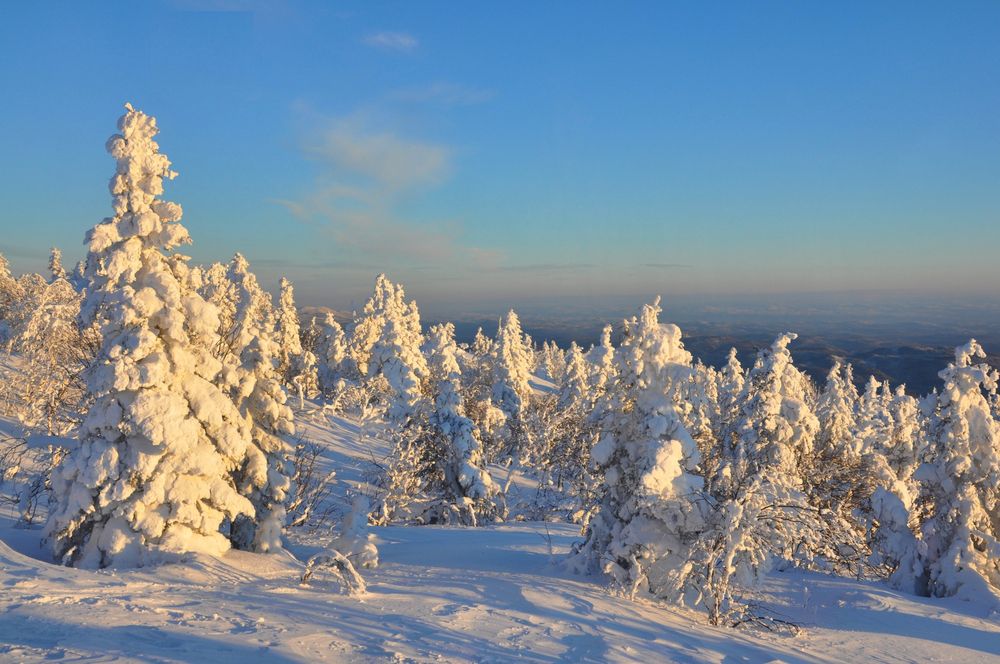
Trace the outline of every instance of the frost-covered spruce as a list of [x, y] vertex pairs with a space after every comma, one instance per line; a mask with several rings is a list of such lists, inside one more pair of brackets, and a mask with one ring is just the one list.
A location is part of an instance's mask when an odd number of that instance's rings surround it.
[[438, 493], [446, 504], [445, 509], [435, 508], [441, 515], [437, 520], [446, 522], [445, 512], [454, 512], [463, 525], [476, 525], [481, 522], [493, 520], [501, 513], [495, 499], [500, 491], [485, 467], [482, 447], [475, 424], [465, 414], [460, 382], [461, 370], [456, 356], [458, 351], [454, 338], [454, 327], [449, 323], [431, 327], [425, 347], [429, 373], [430, 395], [433, 402], [428, 414], [429, 434], [425, 455], [434, 460], [434, 469], [426, 490]]
[[859, 455], [861, 450], [860, 442], [855, 435], [857, 426], [855, 414], [858, 406], [858, 393], [853, 384], [851, 367], [836, 360], [828, 375], [823, 389], [818, 399], [816, 413], [819, 423], [819, 429], [816, 441], [816, 453], [825, 461], [842, 458], [848, 455]]
[[717, 434], [720, 440], [724, 439], [722, 432], [726, 430], [728, 426], [731, 430], [738, 419], [742, 395], [746, 377], [745, 372], [738, 358], [737, 350], [731, 347], [726, 362], [717, 374], [718, 385], [717, 389], [720, 418], [716, 426]]
[[16, 315], [17, 310], [24, 297], [24, 291], [22, 287], [10, 272], [8, 260], [0, 254], [0, 342], [6, 344], [10, 352], [12, 338], [16, 333], [17, 326]]
[[295, 302], [293, 285], [287, 278], [281, 277], [279, 284], [279, 301], [276, 314], [275, 329], [275, 339], [278, 351], [279, 370], [286, 385], [294, 389], [296, 386], [295, 379], [298, 375], [297, 370], [303, 350], [301, 343], [299, 317]]
[[589, 350], [586, 357], [591, 366], [590, 375], [591, 392], [595, 400], [600, 398], [604, 393], [608, 385], [613, 381], [615, 374], [615, 367], [614, 360], [615, 350], [611, 342], [612, 326], [607, 324], [603, 329], [600, 343]]
[[376, 279], [373, 293], [359, 314], [355, 316], [348, 346], [348, 353], [356, 378], [363, 379], [368, 375], [368, 366], [372, 349], [382, 332], [387, 317], [391, 314], [400, 315], [405, 306], [402, 295], [385, 274], [379, 274]]
[[984, 362], [975, 363], [977, 358], [986, 358], [983, 349], [974, 339], [957, 349], [955, 361], [939, 374], [944, 383], [937, 399], [932, 426], [932, 460], [919, 468], [917, 476], [923, 483], [932, 508], [930, 517], [923, 525], [922, 539], [926, 547], [927, 589], [932, 596], [958, 595], [968, 597], [1000, 596], [1000, 446], [1000, 426], [991, 414], [990, 399], [997, 391], [998, 372]]
[[690, 544], [704, 523], [695, 496], [702, 489], [702, 479], [695, 474], [699, 461], [698, 447], [683, 425], [674, 402], [691, 373], [691, 355], [682, 347], [680, 330], [676, 326], [658, 323], [659, 300], [644, 307], [640, 317], [626, 322], [625, 337], [617, 353], [618, 378], [606, 397], [613, 402], [607, 406], [600, 440], [592, 451], [592, 459], [605, 472], [598, 513], [590, 522], [584, 543], [573, 552], [570, 565], [578, 570], [603, 570], [632, 595], [644, 587], [657, 596], [670, 597], [677, 592], [675, 576], [688, 560]]
[[558, 384], [562, 382], [566, 368], [567, 356], [557, 345], [554, 341], [546, 341], [543, 344], [539, 360], [539, 369], [544, 371], [544, 377], [551, 382]]
[[228, 355], [234, 355], [233, 343], [237, 333], [234, 327], [236, 296], [234, 286], [227, 273], [227, 266], [221, 263], [214, 263], [203, 271], [199, 291], [206, 300], [215, 306], [219, 314], [220, 328], [219, 342], [214, 350], [216, 357], [223, 359]]
[[320, 390], [329, 396], [337, 390], [338, 381], [342, 380], [346, 373], [344, 363], [347, 356], [347, 341], [342, 327], [335, 319], [332, 313], [325, 314], [323, 323], [320, 327], [317, 342], [318, 378]]
[[62, 262], [62, 251], [56, 247], [51, 247], [48, 266], [52, 282], [61, 279], [68, 280], [68, 276]]
[[913, 497], [910, 487], [902, 480], [881, 454], [868, 454], [867, 469], [874, 487], [868, 499], [859, 506], [857, 513], [868, 531], [869, 563], [876, 569], [881, 569], [892, 586], [909, 593], [926, 594], [923, 561], [920, 554], [920, 544], [911, 526], [914, 521], [913, 508]]
[[503, 455], [513, 457], [530, 453], [531, 444], [526, 419], [526, 413], [531, 397], [530, 377], [533, 360], [531, 348], [527, 343], [517, 314], [511, 309], [499, 325], [492, 356], [493, 381], [492, 390], [492, 401], [506, 416], [506, 443]]
[[99, 358], [88, 371], [88, 388], [96, 399], [80, 429], [80, 442], [52, 475], [54, 504], [45, 530], [58, 562], [89, 567], [142, 565], [169, 553], [200, 552], [218, 555], [230, 547], [219, 529], [225, 519], [253, 513], [253, 505], [234, 488], [230, 472], [244, 462], [252, 445], [248, 425], [230, 398], [213, 383], [221, 365], [208, 351], [219, 329], [217, 312], [192, 289], [185, 256], [165, 253], [190, 241], [178, 205], [160, 200], [163, 179], [176, 176], [152, 139], [158, 130], [154, 119], [128, 106], [106, 147], [118, 164], [110, 185], [114, 214], [88, 232], [90, 285], [81, 314], [83, 324], [96, 321], [104, 338]]
[[701, 467], [703, 476], [710, 475], [719, 462], [719, 450], [714, 427], [720, 416], [717, 387], [718, 381], [716, 370], [698, 360], [694, 364], [690, 378], [683, 390], [683, 395], [679, 407], [685, 427], [698, 444], [702, 460]]
[[920, 463], [928, 442], [924, 432], [925, 427], [917, 399], [907, 394], [903, 385], [897, 387], [890, 403], [889, 409], [892, 419], [891, 436], [882, 448], [882, 453], [899, 480], [906, 484], [912, 496], [916, 491], [915, 482], [913, 476]]
[[415, 301], [406, 302], [403, 286], [391, 283], [384, 275], [379, 275], [373, 297], [365, 307], [366, 317], [358, 324], [369, 329], [374, 339], [365, 362], [367, 379], [384, 378], [391, 391], [391, 399], [387, 413], [392, 420], [403, 423], [417, 411], [422, 394], [422, 382], [428, 374], [427, 363], [421, 351], [423, 338], [418, 310]]
[[240, 492], [252, 501], [256, 513], [255, 518], [242, 516], [233, 521], [230, 538], [236, 548], [261, 552], [272, 551], [281, 548], [281, 535], [286, 519], [286, 506], [290, 496], [292, 468], [290, 460], [293, 452], [284, 438], [294, 434], [293, 413], [287, 405], [277, 366], [278, 351], [272, 334], [273, 320], [269, 296], [262, 289], [244, 257], [237, 253], [230, 264], [227, 275], [233, 304], [232, 327], [229, 333], [229, 348], [236, 363], [234, 387], [230, 388], [241, 412], [251, 420], [253, 441], [259, 453], [249, 454], [245, 462], [234, 471], [234, 479]]
[[592, 376], [591, 367], [579, 346], [574, 341], [566, 353], [566, 366], [563, 379], [557, 396], [555, 414], [545, 433], [548, 443], [545, 456], [541, 461], [548, 474], [547, 480], [557, 489], [571, 488], [576, 496], [585, 502], [584, 508], [590, 508], [593, 498], [592, 494], [596, 484], [590, 469], [590, 450], [595, 440], [595, 427], [588, 421], [595, 402], [591, 381]]
[[[723, 462], [712, 484], [716, 499], [720, 504], [729, 501], [743, 502], [741, 518], [753, 518], [752, 522], [733, 521], [733, 528], [767, 528], [772, 552], [780, 558], [790, 559], [797, 553], [807, 553], [819, 536], [819, 524], [814, 518], [815, 512], [809, 509], [803, 492], [806, 470], [809, 466], [819, 424], [807, 401], [808, 395], [805, 378], [793, 364], [788, 345], [797, 336], [791, 332], [779, 336], [771, 346], [761, 350], [744, 386], [735, 438], [732, 447], [723, 449]], [[797, 550], [806, 546], [806, 552]]]
[[293, 471], [291, 462], [292, 450], [284, 437], [294, 435], [294, 420], [278, 377], [274, 358], [275, 350], [273, 342], [266, 334], [253, 337], [241, 353], [240, 380], [241, 412], [251, 419], [253, 440], [259, 453], [251, 454], [234, 475], [237, 487], [254, 504], [255, 518], [241, 516], [234, 520], [231, 532], [231, 541], [236, 548], [261, 552], [273, 551], [281, 548], [281, 536], [285, 525]]
[[565, 367], [563, 373], [563, 378], [559, 387], [557, 405], [560, 410], [583, 409], [589, 408], [590, 394], [590, 370], [581, 349], [575, 342], [571, 342], [570, 348], [566, 353]]
[[77, 323], [81, 302], [81, 296], [66, 279], [60, 278], [28, 292], [18, 304], [18, 324], [13, 332], [12, 346], [22, 357], [20, 380], [10, 381], [7, 387], [10, 404], [21, 425], [28, 429], [43, 430], [48, 434], [63, 435], [78, 424], [87, 406], [86, 386], [81, 375], [84, 368], [92, 362], [98, 346], [97, 332], [92, 328], [81, 329]]

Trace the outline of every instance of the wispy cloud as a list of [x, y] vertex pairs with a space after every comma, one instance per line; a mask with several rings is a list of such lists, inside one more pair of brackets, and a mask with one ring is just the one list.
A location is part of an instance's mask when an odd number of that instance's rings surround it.
[[362, 40], [364, 44], [376, 48], [393, 51], [407, 53], [415, 51], [419, 45], [418, 39], [409, 33], [390, 31], [381, 31], [366, 35]]
[[398, 101], [418, 103], [431, 103], [446, 106], [469, 106], [485, 103], [491, 100], [496, 96], [496, 92], [491, 89], [470, 87], [458, 84], [445, 82], [437, 82], [428, 85], [403, 88], [390, 94], [390, 98]]
[[694, 267], [690, 264], [678, 263], [645, 263], [641, 266], [648, 268], [668, 270], [673, 269], [684, 269]]
[[312, 190], [298, 200], [274, 200], [300, 220], [317, 226], [321, 233], [333, 239], [331, 263], [347, 261], [413, 269], [430, 265], [460, 270], [475, 266], [491, 267], [499, 264], [498, 252], [462, 243], [462, 225], [453, 220], [413, 220], [400, 213], [400, 198], [413, 196], [445, 181], [453, 168], [453, 150], [446, 145], [410, 138], [378, 124], [373, 115], [360, 112], [346, 117], [324, 119], [306, 136], [302, 146], [303, 154], [319, 163], [321, 171]]
[[403, 138], [389, 131], [371, 129], [365, 126], [364, 118], [354, 117], [334, 120], [306, 143], [305, 150], [313, 157], [325, 162], [337, 171], [365, 176], [391, 191], [395, 191], [417, 185], [438, 182], [448, 173], [451, 160], [451, 150], [445, 146]]
[[597, 265], [590, 263], [568, 263], [564, 264], [554, 263], [538, 263], [540, 264], [507, 265], [496, 268], [497, 271], [510, 272], [539, 273], [543, 273], [566, 272], [588, 270], [597, 268]]

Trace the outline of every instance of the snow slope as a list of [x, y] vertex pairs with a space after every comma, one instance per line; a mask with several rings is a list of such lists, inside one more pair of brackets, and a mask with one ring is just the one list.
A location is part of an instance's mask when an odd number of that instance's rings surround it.
[[[62, 660], [66, 661], [245, 662], [255, 661], [576, 662], [859, 662], [1000, 662], [1000, 615], [960, 600], [931, 600], [905, 596], [880, 585], [799, 572], [775, 574], [761, 592], [760, 602], [805, 627], [796, 637], [711, 628], [701, 616], [643, 600], [631, 601], [611, 594], [599, 579], [571, 576], [557, 562], [579, 536], [577, 527], [568, 524], [516, 523], [484, 528], [397, 527], [375, 528], [382, 562], [378, 570], [365, 570], [369, 593], [359, 599], [339, 594], [339, 585], [320, 571], [307, 587], [299, 584], [304, 560], [321, 549], [329, 534], [293, 533], [286, 554], [266, 555], [232, 551], [220, 559], [193, 555], [186, 563], [144, 569], [95, 572], [64, 568], [43, 562], [38, 530], [17, 530], [5, 515], [0, 532], [0, 661]], [[369, 459], [384, 453], [377, 442], [358, 438], [358, 423], [316, 412], [298, 423], [308, 437], [326, 446], [328, 462], [338, 468], [338, 491], [363, 481]]]

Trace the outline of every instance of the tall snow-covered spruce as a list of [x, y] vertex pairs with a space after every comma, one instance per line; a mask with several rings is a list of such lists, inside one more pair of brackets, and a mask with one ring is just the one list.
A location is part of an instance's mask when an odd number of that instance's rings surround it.
[[618, 375], [606, 398], [601, 438], [592, 451], [592, 460], [605, 473], [598, 513], [590, 522], [585, 540], [571, 558], [571, 566], [580, 571], [604, 571], [631, 594], [644, 587], [656, 596], [673, 598], [679, 590], [676, 583], [677, 572], [686, 565], [691, 541], [704, 525], [696, 497], [704, 482], [695, 473], [700, 460], [697, 445], [685, 428], [675, 400], [691, 374], [691, 354], [683, 348], [679, 327], [659, 323], [659, 299], [643, 308], [640, 317], [626, 321], [624, 339], [616, 355]]
[[218, 555], [230, 547], [220, 530], [224, 520], [255, 512], [252, 504], [234, 487], [232, 472], [244, 463], [252, 446], [248, 421], [240, 414], [232, 400], [213, 382], [222, 365], [210, 352], [218, 337], [219, 318], [215, 309], [194, 290], [186, 257], [171, 251], [191, 240], [181, 223], [181, 206], [160, 199], [164, 180], [176, 175], [153, 139], [157, 132], [155, 119], [128, 106], [107, 146], [118, 165], [110, 183], [114, 213], [87, 233], [89, 289], [81, 311], [82, 324], [98, 324], [103, 340], [98, 358], [88, 370], [87, 380], [94, 402], [80, 428], [79, 443], [52, 474], [54, 503], [45, 529], [58, 562], [87, 567], [142, 565], [175, 553], [200, 552]]
[[945, 384], [937, 397], [932, 427], [933, 460], [918, 468], [917, 478], [924, 482], [926, 497], [931, 506], [931, 514], [923, 525], [923, 535], [927, 590], [933, 596], [961, 595], [968, 598], [1000, 595], [1000, 424], [992, 417], [990, 401], [996, 396], [999, 377], [997, 371], [984, 362], [975, 363], [977, 358], [986, 358], [985, 353], [978, 342], [971, 340], [955, 350], [956, 360], [939, 374]]

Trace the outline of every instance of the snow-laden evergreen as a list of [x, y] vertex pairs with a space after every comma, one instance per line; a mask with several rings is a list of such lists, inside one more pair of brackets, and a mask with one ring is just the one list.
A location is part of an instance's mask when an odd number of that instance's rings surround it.
[[62, 251], [56, 247], [51, 247], [48, 265], [51, 281], [65, 280], [68, 281], [68, 275], [62, 263]]
[[499, 324], [496, 339], [492, 349], [492, 402], [505, 415], [505, 448], [501, 451], [502, 455], [511, 458], [530, 454], [532, 443], [526, 421], [531, 395], [530, 377], [533, 360], [532, 353], [521, 326], [519, 316], [511, 309]]
[[88, 290], [81, 314], [83, 324], [97, 323], [103, 340], [98, 358], [88, 371], [87, 381], [94, 403], [81, 426], [79, 443], [52, 475], [54, 503], [46, 528], [57, 561], [88, 567], [144, 564], [163, 555], [197, 551], [219, 555], [230, 546], [220, 529], [225, 520], [255, 513], [253, 506], [235, 487], [230, 473], [245, 461], [252, 448], [249, 423], [214, 381], [222, 366], [209, 352], [217, 338], [218, 314], [192, 287], [186, 257], [170, 251], [191, 241], [177, 205], [160, 199], [163, 181], [176, 175], [153, 139], [157, 131], [155, 119], [128, 106], [106, 148], [118, 164], [110, 185], [114, 213], [89, 231]]
[[593, 461], [604, 472], [604, 483], [600, 490], [599, 511], [589, 523], [585, 540], [571, 559], [577, 570], [603, 570], [631, 595], [643, 588], [660, 597], [671, 597], [679, 591], [676, 584], [677, 571], [685, 566], [691, 538], [704, 526], [696, 496], [704, 482], [695, 472], [701, 459], [695, 442], [685, 429], [673, 398], [688, 380], [691, 372], [691, 355], [683, 347], [679, 327], [659, 323], [659, 300], [643, 308], [641, 315], [626, 322], [625, 337], [617, 353], [618, 376], [605, 405], [600, 439], [591, 452]]
[[273, 314], [268, 296], [261, 288], [246, 259], [237, 253], [227, 269], [226, 278], [232, 310], [230, 327], [224, 332], [230, 359], [234, 364], [232, 385], [230, 391], [240, 410], [250, 421], [255, 448], [233, 475], [237, 488], [250, 499], [255, 509], [255, 516], [242, 515], [234, 520], [229, 536], [235, 548], [265, 552], [279, 549], [291, 490], [291, 469], [292, 449], [287, 439], [295, 434], [294, 418], [283, 389], [278, 365], [279, 349], [273, 334]]
[[327, 313], [319, 330], [317, 342], [318, 380], [320, 389], [326, 396], [334, 396], [339, 391], [338, 386], [348, 373], [344, 365], [347, 355], [347, 338], [342, 327], [335, 319], [332, 313]]
[[[377, 278], [374, 292], [354, 330], [352, 346], [358, 366], [365, 368], [364, 379], [368, 381], [384, 380], [388, 384], [390, 401], [388, 411], [390, 418], [403, 422], [416, 412], [422, 396], [422, 382], [428, 375], [427, 363], [421, 351], [423, 337], [418, 309], [414, 301], [406, 302], [403, 287], [392, 282], [383, 274]], [[365, 351], [361, 350], [370, 341]]]
[[931, 426], [933, 457], [918, 470], [918, 476], [924, 483], [931, 514], [922, 527], [928, 593], [935, 596], [960, 595], [973, 598], [997, 593], [1000, 588], [1000, 427], [991, 414], [990, 400], [997, 391], [998, 372], [977, 358], [985, 358], [984, 350], [974, 339], [956, 349], [955, 362], [939, 373], [944, 385], [937, 397]]

